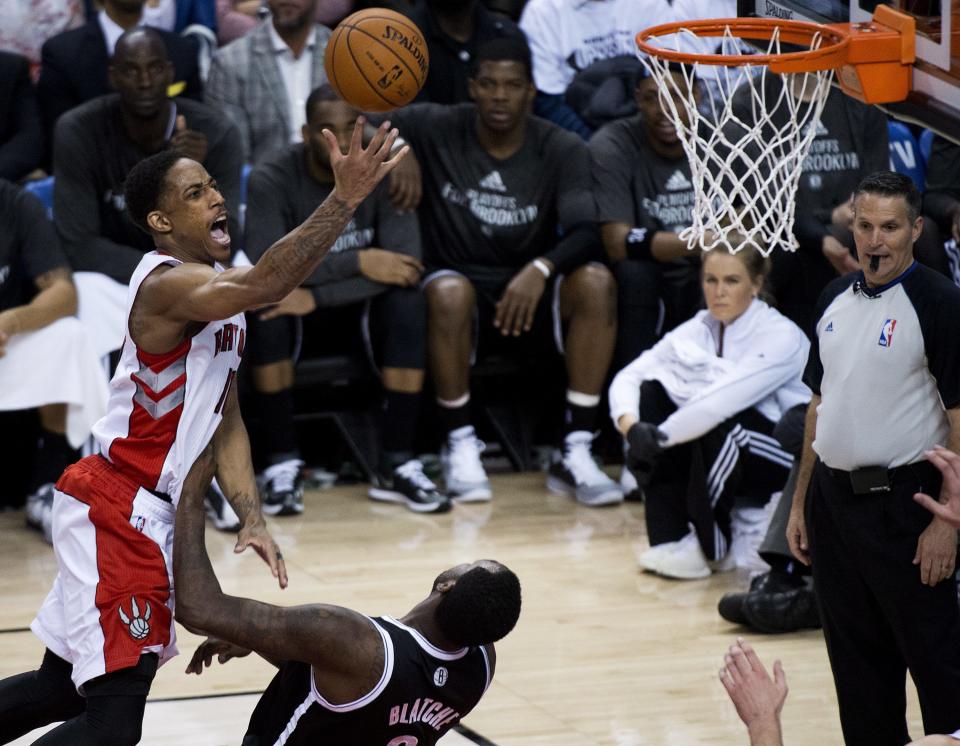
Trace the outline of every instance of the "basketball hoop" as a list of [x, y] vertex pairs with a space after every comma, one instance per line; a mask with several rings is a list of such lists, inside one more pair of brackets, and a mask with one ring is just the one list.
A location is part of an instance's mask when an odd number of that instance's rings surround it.
[[[880, 5], [871, 23], [826, 25], [792, 20], [749, 18], [703, 20], [659, 25], [641, 32], [635, 37], [643, 64], [657, 83], [661, 106], [674, 125], [691, 167], [694, 196], [692, 225], [679, 233], [689, 248], [712, 249], [722, 245], [732, 252], [751, 245], [767, 257], [776, 248], [794, 252], [797, 246], [793, 233], [795, 197], [804, 162], [815, 136], [835, 72], [844, 91], [871, 104], [901, 100], [908, 94], [913, 50], [912, 18]], [[714, 53], [692, 53], [689, 49], [701, 49], [716, 40]], [[746, 52], [744, 40], [761, 50], [757, 55]], [[712, 80], [712, 95], [704, 95], [704, 79]]]

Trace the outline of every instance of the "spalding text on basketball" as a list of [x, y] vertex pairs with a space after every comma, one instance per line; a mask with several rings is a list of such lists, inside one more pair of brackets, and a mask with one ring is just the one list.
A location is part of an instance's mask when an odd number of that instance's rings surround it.
[[427, 64], [421, 49], [423, 41], [417, 37], [411, 38], [407, 36], [404, 32], [387, 24], [384, 29], [382, 38], [399, 43], [405, 49], [413, 56], [417, 63], [421, 73], [425, 73], [427, 68]]

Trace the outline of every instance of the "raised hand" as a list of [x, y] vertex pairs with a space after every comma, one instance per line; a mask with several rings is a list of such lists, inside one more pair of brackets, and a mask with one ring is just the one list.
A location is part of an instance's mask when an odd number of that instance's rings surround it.
[[208, 152], [208, 142], [206, 136], [199, 131], [188, 129], [184, 115], [177, 115], [175, 125], [175, 132], [168, 144], [169, 149], [175, 151], [184, 157], [189, 158], [199, 163], [203, 163]]
[[321, 132], [327, 142], [330, 154], [330, 162], [335, 178], [335, 194], [351, 209], [355, 209], [373, 190], [381, 180], [397, 166], [409, 151], [409, 146], [404, 146], [391, 158], [390, 153], [399, 131], [390, 128], [390, 122], [386, 121], [382, 123], [366, 148], [362, 146], [363, 130], [366, 119], [360, 115], [356, 121], [348, 152], [343, 154], [333, 133], [326, 129]]
[[928, 495], [921, 493], [915, 493], [914, 499], [935, 515], [955, 528], [960, 528], [960, 455], [941, 446], [937, 446], [932, 450], [925, 453], [927, 460], [939, 469], [943, 476], [940, 498], [940, 502]]
[[738, 637], [737, 643], [730, 647], [724, 659], [724, 665], [720, 671], [720, 680], [734, 705], [739, 716], [749, 730], [752, 744], [767, 746], [782, 746], [780, 716], [788, 691], [786, 677], [779, 660], [774, 663], [772, 679], [751, 646]]

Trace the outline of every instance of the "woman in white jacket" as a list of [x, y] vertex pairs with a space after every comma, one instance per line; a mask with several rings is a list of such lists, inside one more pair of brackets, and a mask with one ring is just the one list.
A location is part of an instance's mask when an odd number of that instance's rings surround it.
[[647, 528], [651, 547], [638, 558], [642, 568], [670, 577], [687, 579], [707, 577], [713, 569], [724, 569], [730, 540], [730, 512], [735, 495], [767, 496], [782, 487], [793, 459], [770, 434], [784, 412], [810, 400], [810, 391], [801, 381], [810, 343], [798, 327], [759, 298], [767, 272], [768, 262], [751, 246], [732, 254], [719, 248], [703, 255], [701, 282], [707, 308], [686, 321], [616, 375], [609, 391], [612, 418], [628, 443], [628, 465], [644, 488]]

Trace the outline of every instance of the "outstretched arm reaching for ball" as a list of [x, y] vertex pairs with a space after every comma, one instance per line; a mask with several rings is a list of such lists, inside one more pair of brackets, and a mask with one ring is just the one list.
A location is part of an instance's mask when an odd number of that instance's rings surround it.
[[270, 247], [255, 265], [218, 272], [208, 265], [190, 262], [152, 274], [144, 283], [145, 314], [174, 323], [219, 320], [251, 308], [279, 302], [304, 281], [324, 257], [350, 220], [356, 208], [402, 160], [410, 149], [406, 145], [391, 157], [390, 152], [398, 133], [396, 129], [391, 130], [389, 121], [382, 123], [366, 148], [361, 144], [365, 118], [358, 117], [347, 154], [342, 153], [333, 134], [327, 130], [322, 130], [330, 150], [330, 160], [335, 179], [335, 188], [308, 219]]

